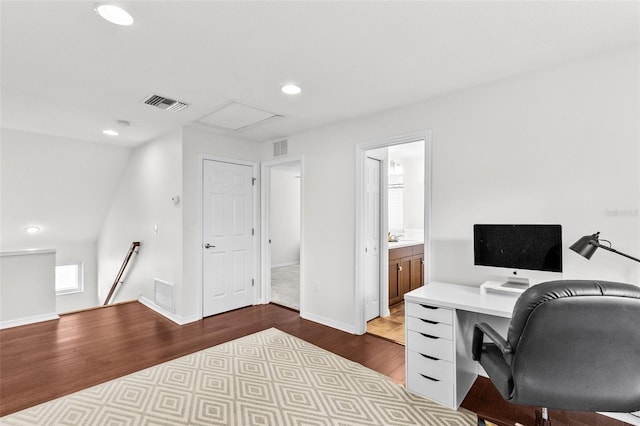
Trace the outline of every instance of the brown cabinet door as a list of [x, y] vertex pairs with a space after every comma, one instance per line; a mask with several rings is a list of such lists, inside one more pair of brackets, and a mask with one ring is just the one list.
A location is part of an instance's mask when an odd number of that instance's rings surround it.
[[402, 300], [405, 293], [411, 291], [411, 258], [401, 258], [400, 261], [400, 268], [398, 278], [398, 282], [399, 294]]
[[410, 289], [413, 290], [420, 287], [424, 285], [424, 259], [423, 255], [416, 255], [411, 258], [411, 272]]
[[389, 261], [389, 305], [392, 305], [400, 301], [400, 296], [398, 284], [400, 259]]
[[424, 262], [423, 245], [412, 246], [399, 248], [389, 250], [389, 307], [404, 300], [404, 294], [421, 286], [424, 284]]

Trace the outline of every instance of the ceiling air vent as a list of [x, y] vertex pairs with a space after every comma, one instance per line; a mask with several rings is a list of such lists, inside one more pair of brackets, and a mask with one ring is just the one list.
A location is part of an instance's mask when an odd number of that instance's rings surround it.
[[190, 105], [185, 103], [154, 94], [143, 100], [143, 103], [168, 111], [177, 112], [185, 108]]

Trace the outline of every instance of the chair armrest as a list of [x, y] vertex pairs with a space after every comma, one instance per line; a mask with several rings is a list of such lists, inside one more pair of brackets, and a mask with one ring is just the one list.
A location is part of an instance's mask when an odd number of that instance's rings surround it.
[[472, 346], [472, 359], [479, 362], [482, 351], [482, 347], [485, 335], [494, 343], [504, 356], [512, 353], [512, 349], [508, 342], [497, 332], [492, 327], [486, 323], [478, 323], [474, 325], [474, 330]]

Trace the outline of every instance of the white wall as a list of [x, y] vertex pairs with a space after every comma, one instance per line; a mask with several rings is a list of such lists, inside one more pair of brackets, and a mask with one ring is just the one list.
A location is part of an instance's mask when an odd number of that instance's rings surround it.
[[271, 168], [270, 183], [270, 214], [271, 266], [274, 267], [299, 263], [300, 259], [300, 205], [301, 201], [300, 186], [300, 167], [280, 166], [275, 166]]
[[[184, 267], [182, 280], [184, 284], [176, 302], [177, 312], [185, 318], [196, 318], [201, 308], [198, 303], [201, 299], [201, 263], [202, 249], [201, 187], [202, 155], [207, 155], [245, 161], [260, 162], [260, 144], [214, 133], [198, 127], [184, 127], [182, 139], [183, 201], [183, 248], [184, 252], [183, 263]], [[260, 222], [255, 224], [256, 234], [256, 245], [259, 249]], [[255, 288], [260, 289], [260, 279], [257, 275]], [[259, 208], [260, 202], [259, 196], [256, 201]], [[260, 188], [259, 180], [255, 187]], [[257, 251], [258, 260], [260, 255]]]
[[[355, 154], [354, 145], [428, 129], [433, 131], [432, 236], [432, 278], [436, 280], [477, 285], [487, 279], [484, 272], [472, 266], [472, 224], [481, 222], [534, 223], [561, 223], [564, 231], [564, 266], [566, 278], [592, 278], [640, 282], [640, 268], [638, 264], [606, 252], [599, 252], [589, 262], [566, 249], [579, 237], [599, 230], [620, 249], [637, 256], [640, 252], [640, 190], [638, 48], [634, 46], [600, 56], [458, 92], [422, 103], [288, 137], [290, 155], [305, 155], [304, 233], [305, 237], [305, 283], [318, 282], [319, 291], [307, 291], [304, 303], [310, 316], [353, 327], [354, 317]], [[263, 156], [270, 159], [270, 145], [264, 145]], [[606, 211], [623, 211], [622, 215], [613, 216]]]
[[88, 242], [69, 245], [56, 245], [56, 266], [78, 263], [82, 263], [83, 273], [83, 286], [84, 288], [83, 292], [58, 295], [56, 297], [56, 311], [60, 314], [94, 307], [99, 305], [103, 302], [98, 299], [97, 242]]
[[57, 318], [55, 292], [55, 251], [51, 250], [7, 252], [0, 254], [0, 328], [5, 328]]
[[[56, 265], [81, 262], [84, 266], [84, 292], [55, 297], [54, 302], [57, 306], [53, 311], [64, 312], [97, 306], [97, 272], [96, 241], [119, 182], [120, 176], [128, 160], [131, 148], [69, 139], [2, 128], [1, 132], [0, 201], [1, 247], [3, 251], [40, 248], [56, 249]], [[23, 229], [28, 225], [38, 225], [42, 230], [36, 234], [27, 234]]]
[[[98, 266], [99, 300], [103, 302], [133, 241], [140, 241], [139, 254], [133, 258], [123, 285], [112, 302], [134, 300], [142, 296], [150, 301], [154, 300], [153, 278], [158, 278], [174, 284], [178, 295], [182, 290], [182, 206], [173, 204], [171, 197], [182, 193], [181, 131], [176, 131], [139, 146], [134, 149], [120, 180], [118, 188], [101, 231], [98, 243]], [[157, 234], [153, 229], [157, 224]]]
[[[74, 140], [2, 128], [1, 133], [0, 155], [1, 197], [0, 209], [2, 241], [2, 250], [14, 250], [26, 248], [49, 248], [57, 246], [96, 241], [108, 209], [117, 187], [119, 178], [127, 162], [131, 150], [124, 147]], [[23, 231], [26, 225], [37, 225], [42, 229], [38, 234], [28, 235]]]

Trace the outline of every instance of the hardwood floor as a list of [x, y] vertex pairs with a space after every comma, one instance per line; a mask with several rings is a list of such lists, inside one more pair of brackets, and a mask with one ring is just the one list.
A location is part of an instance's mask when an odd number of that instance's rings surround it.
[[367, 333], [385, 338], [397, 343], [405, 345], [404, 324], [405, 320], [404, 315], [404, 302], [400, 302], [390, 307], [390, 316], [386, 317], [379, 317], [367, 322]]
[[[57, 320], [8, 329], [0, 330], [0, 417], [151, 366], [268, 328], [274, 327], [388, 376], [396, 383], [403, 383], [405, 378], [404, 346], [368, 334], [357, 336], [302, 319], [297, 312], [272, 304], [254, 306], [211, 317], [183, 326], [179, 326], [137, 302], [63, 315]], [[462, 406], [502, 425], [512, 425], [518, 422], [526, 426], [532, 424], [533, 408], [510, 405], [503, 400], [487, 379], [479, 378]], [[584, 425], [617, 426], [624, 423], [591, 413], [578, 413], [551, 410], [554, 426], [580, 426]]]
[[139, 303], [135, 302], [61, 316], [59, 320], [0, 330], [0, 417], [5, 415], [151, 366], [268, 328], [274, 327], [391, 377], [396, 383], [404, 382], [404, 347], [370, 335], [356, 336], [300, 318], [298, 313], [275, 305], [258, 305], [207, 318], [201, 321], [181, 326], [177, 325]]

